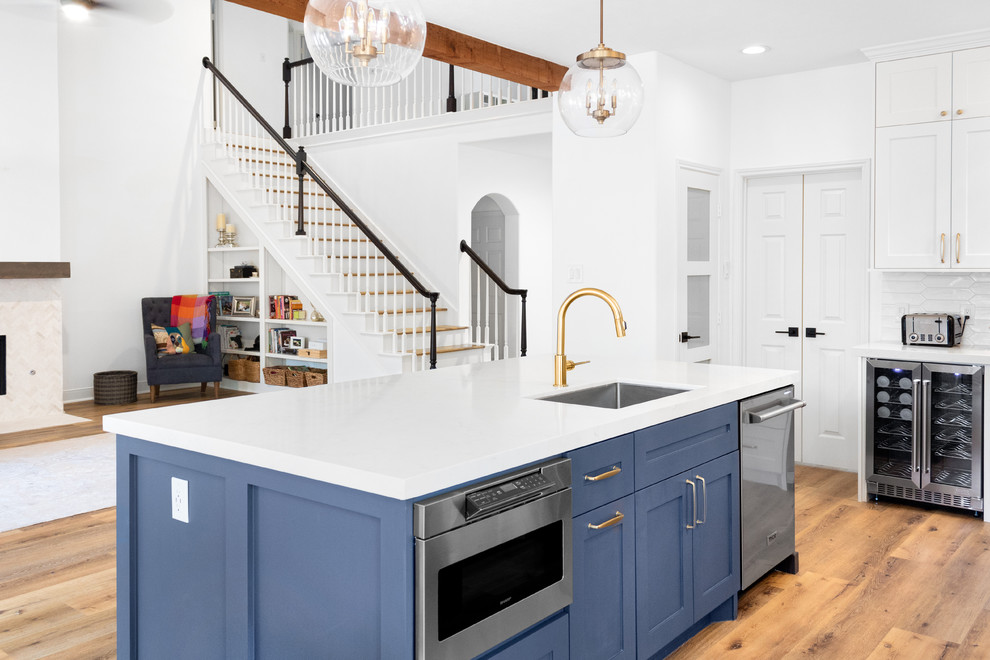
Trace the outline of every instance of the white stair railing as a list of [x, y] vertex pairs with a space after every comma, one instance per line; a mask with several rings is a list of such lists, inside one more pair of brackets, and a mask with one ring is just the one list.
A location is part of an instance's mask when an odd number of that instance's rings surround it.
[[536, 88], [473, 71], [428, 58], [422, 58], [411, 74], [393, 86], [372, 88], [355, 88], [339, 84], [326, 77], [311, 58], [295, 62], [285, 61], [283, 67], [286, 113], [283, 137], [305, 137], [440, 115], [534, 100], [549, 94]]
[[[463, 239], [460, 244], [460, 248], [471, 260], [471, 289], [472, 293], [470, 327], [474, 343], [481, 344], [491, 348], [491, 357], [496, 360], [517, 356], [525, 357], [527, 353], [527, 331], [526, 308], [528, 290], [510, 288], [468, 245]], [[509, 315], [510, 309], [509, 296], [519, 296], [518, 329], [514, 342], [510, 344]]]

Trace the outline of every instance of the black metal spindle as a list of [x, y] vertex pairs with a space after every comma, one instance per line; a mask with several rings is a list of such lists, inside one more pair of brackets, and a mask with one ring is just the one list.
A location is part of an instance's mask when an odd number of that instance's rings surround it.
[[448, 97], [446, 103], [446, 108], [447, 112], [457, 112], [457, 101], [455, 93], [455, 68], [453, 64], [449, 64], [449, 70]]
[[436, 369], [437, 357], [437, 329], [436, 320], [437, 302], [439, 294], [434, 292], [430, 294], [431, 308], [431, 321], [430, 354], [430, 369]]
[[290, 123], [290, 108], [289, 106], [290, 86], [292, 75], [292, 66], [288, 57], [283, 60], [282, 69], [282, 77], [284, 84], [284, 123], [282, 137], [288, 139], [292, 137], [292, 131]]
[[527, 293], [521, 293], [521, 335], [520, 356], [524, 358], [527, 354], [527, 318], [526, 314], [527, 306]]
[[296, 152], [296, 170], [298, 178], [298, 203], [297, 226], [296, 235], [305, 235], [306, 233], [304, 226], [304, 179], [306, 172], [307, 155], [304, 149], [301, 145]]

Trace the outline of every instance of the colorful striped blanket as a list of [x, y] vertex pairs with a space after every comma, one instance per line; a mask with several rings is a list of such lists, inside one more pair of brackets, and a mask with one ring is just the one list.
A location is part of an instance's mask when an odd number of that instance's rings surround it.
[[172, 297], [171, 314], [170, 321], [171, 325], [177, 327], [186, 322], [190, 322], [193, 343], [205, 348], [211, 329], [209, 325], [209, 307], [213, 300], [213, 295], [198, 296], [194, 295], [178, 295]]

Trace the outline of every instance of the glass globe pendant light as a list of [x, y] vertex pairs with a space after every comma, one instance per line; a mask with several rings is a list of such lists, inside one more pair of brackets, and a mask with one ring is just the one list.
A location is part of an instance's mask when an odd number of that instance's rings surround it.
[[604, 43], [604, 0], [600, 0], [600, 41], [597, 47], [577, 56], [576, 62], [565, 75], [558, 92], [558, 107], [565, 123], [572, 132], [582, 137], [612, 137], [624, 134], [635, 124], [643, 106], [643, 88], [642, 81], [632, 65], [626, 61], [625, 54], [606, 47]]
[[387, 86], [398, 82], [413, 70], [422, 55], [426, 36], [426, 22], [417, 0], [308, 0], [304, 18], [304, 32], [307, 46], [317, 66], [330, 79], [347, 86], [370, 87]]

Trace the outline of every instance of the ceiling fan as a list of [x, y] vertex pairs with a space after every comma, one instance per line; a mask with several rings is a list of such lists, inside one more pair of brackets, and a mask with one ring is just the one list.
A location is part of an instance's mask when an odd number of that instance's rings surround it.
[[59, 4], [64, 14], [69, 18], [75, 20], [86, 20], [95, 12], [111, 11], [121, 15], [133, 17], [150, 22], [159, 22], [168, 18], [173, 12], [170, 0], [59, 0]]

